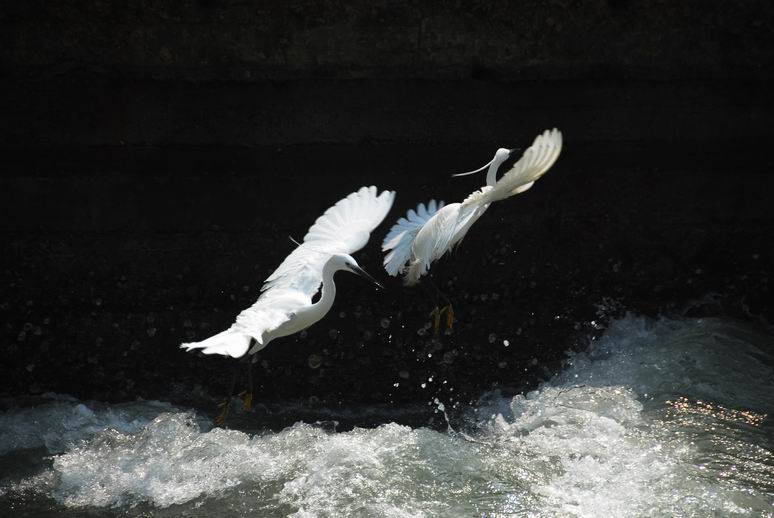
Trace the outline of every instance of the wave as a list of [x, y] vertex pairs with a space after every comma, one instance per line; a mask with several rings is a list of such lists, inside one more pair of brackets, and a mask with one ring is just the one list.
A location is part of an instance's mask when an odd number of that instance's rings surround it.
[[[46, 407], [8, 412], [0, 418], [0, 433], [6, 450], [44, 446], [55, 456], [38, 474], [5, 481], [0, 491], [7, 502], [22, 496], [52, 499], [62, 513], [91, 507], [146, 510], [173, 515], [358, 516], [578, 516], [741, 515], [771, 513], [774, 502], [774, 461], [771, 420], [774, 373], [771, 338], [736, 323], [719, 320], [650, 320], [630, 315], [618, 320], [584, 352], [570, 355], [560, 373], [531, 392], [510, 399], [490, 392], [474, 408], [464, 433], [403, 426], [394, 423], [337, 433], [324, 426], [300, 423], [279, 432], [250, 433], [216, 428], [194, 411], [160, 403], [137, 403], [93, 409], [78, 401], [56, 401]], [[51, 436], [41, 441], [32, 438], [34, 426], [50, 429]]]

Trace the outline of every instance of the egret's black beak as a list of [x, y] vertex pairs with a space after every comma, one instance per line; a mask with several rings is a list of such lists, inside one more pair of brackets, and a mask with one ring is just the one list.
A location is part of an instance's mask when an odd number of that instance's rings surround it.
[[350, 269], [355, 273], [368, 280], [375, 284], [375, 285], [381, 289], [385, 288], [374, 278], [360, 267], [354, 265], [350, 265]]

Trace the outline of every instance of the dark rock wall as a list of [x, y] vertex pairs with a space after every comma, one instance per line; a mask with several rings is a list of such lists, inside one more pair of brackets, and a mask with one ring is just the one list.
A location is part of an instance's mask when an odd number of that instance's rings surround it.
[[260, 283], [292, 247], [286, 235], [300, 236], [328, 205], [363, 184], [398, 190], [395, 208], [358, 259], [372, 272], [380, 271], [379, 241], [397, 215], [427, 198], [462, 199], [481, 178], [450, 180], [448, 174], [482, 165], [498, 146], [526, 147], [540, 130], [555, 126], [565, 132], [565, 151], [554, 169], [528, 193], [497, 205], [478, 223], [458, 252], [432, 269], [457, 306], [458, 320], [454, 334], [433, 339], [426, 326], [431, 305], [420, 290], [405, 290], [392, 281], [384, 294], [342, 275], [339, 299], [328, 318], [301, 336], [278, 341], [261, 353], [258, 379], [264, 399], [302, 398], [308, 402], [425, 400], [429, 396], [466, 400], [493, 386], [522, 388], [547, 375], [567, 348], [580, 347], [612, 316], [627, 310], [649, 314], [729, 315], [769, 326], [774, 315], [770, 284], [774, 261], [773, 158], [774, 69], [771, 3], [761, 1], [331, 2], [83, 2], [6, 2], [0, 8], [0, 236], [1, 394], [65, 392], [85, 397], [124, 399], [137, 396], [185, 400], [223, 392], [226, 361], [182, 354], [176, 346], [223, 328], [257, 297]]
[[2, 10], [2, 58], [19, 74], [50, 78], [67, 72], [139, 79], [246, 82], [317, 77], [458, 79], [462, 78], [561, 79], [607, 75], [654, 78], [770, 76], [773, 59], [770, 2], [763, 1], [692, 0], [679, 2], [657, 0], [439, 1], [435, 2], [278, 0], [253, 2], [208, 0], [172, 2], [155, 1], [115, 2], [92, 0], [50, 2], [38, 1], [6, 3]]

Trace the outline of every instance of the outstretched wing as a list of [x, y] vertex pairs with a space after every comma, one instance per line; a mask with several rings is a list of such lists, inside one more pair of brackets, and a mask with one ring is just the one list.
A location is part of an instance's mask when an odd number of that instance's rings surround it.
[[329, 256], [336, 253], [351, 254], [361, 249], [367, 242], [373, 229], [379, 225], [391, 208], [395, 195], [394, 191], [384, 191], [379, 195], [375, 186], [361, 188], [357, 191], [350, 194], [325, 211], [309, 229], [303, 240], [303, 244], [295, 249], [265, 281], [262, 290], [277, 289], [297, 290], [311, 297], [316, 293], [322, 280], [322, 269]]
[[405, 217], [400, 218], [396, 224], [392, 227], [382, 243], [382, 251], [389, 251], [386, 255], [383, 262], [385, 269], [389, 275], [394, 276], [403, 271], [410, 257], [412, 245], [419, 231], [436, 212], [444, 206], [444, 201], [430, 200], [427, 205], [420, 203], [415, 210], [410, 209]]
[[562, 135], [560, 131], [554, 128], [553, 130], [547, 130], [537, 137], [533, 143], [511, 169], [500, 178], [486, 195], [487, 199], [493, 201], [500, 200], [525, 191], [532, 187], [535, 181], [548, 171], [558, 158], [562, 148]]

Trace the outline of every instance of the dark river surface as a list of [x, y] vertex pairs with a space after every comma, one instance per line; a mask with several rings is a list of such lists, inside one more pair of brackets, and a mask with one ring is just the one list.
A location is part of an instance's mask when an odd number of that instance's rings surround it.
[[[396, 405], [378, 426], [337, 429], [337, 419], [370, 421], [378, 411], [360, 406], [326, 411], [279, 430], [267, 429], [259, 417], [236, 416], [233, 429], [214, 428], [209, 413], [154, 400], [115, 404], [79, 400], [66, 395], [46, 394], [37, 405], [0, 413], [0, 511], [3, 515], [66, 516], [572, 516], [768, 516], [774, 511], [774, 400], [774, 340], [738, 322], [720, 319], [651, 319], [629, 314], [615, 321], [585, 351], [566, 355], [559, 373], [529, 392], [511, 397], [488, 391], [473, 405], [455, 408], [446, 427], [400, 424], [415, 419], [416, 409]], [[448, 401], [427, 401], [434, 412], [444, 415]]]
[[[489, 161], [493, 145], [368, 144], [224, 149], [118, 148], [11, 155], [0, 179], [1, 228], [6, 251], [0, 258], [2, 330], [0, 398], [0, 515], [7, 516], [770, 516], [774, 511], [774, 359], [771, 289], [774, 235], [769, 160], [747, 152], [743, 141], [716, 148], [707, 143], [592, 143], [567, 133], [564, 152], [553, 169], [528, 192], [493, 206], [455, 253], [433, 266], [434, 278], [455, 303], [454, 331], [432, 336], [427, 296], [383, 275], [379, 243], [393, 221], [421, 200], [461, 200], [483, 180], [447, 177]], [[379, 292], [353, 276], [339, 275], [337, 301], [327, 317], [304, 333], [274, 342], [257, 357], [254, 412], [241, 412], [237, 403], [227, 429], [214, 427], [215, 406], [226, 390], [230, 361], [182, 353], [179, 343], [202, 339], [228, 326], [239, 311], [255, 301], [261, 282], [280, 262], [319, 214], [347, 193], [368, 184], [398, 191], [393, 210], [356, 259], [387, 286]]]

